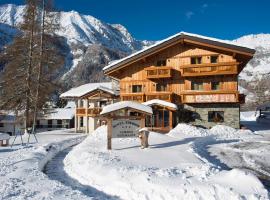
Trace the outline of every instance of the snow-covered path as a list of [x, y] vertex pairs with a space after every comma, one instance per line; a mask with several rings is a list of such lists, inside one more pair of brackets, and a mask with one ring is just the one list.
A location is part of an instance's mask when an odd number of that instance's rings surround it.
[[72, 178], [66, 173], [64, 169], [64, 165], [63, 161], [68, 153], [73, 149], [73, 146], [62, 151], [56, 155], [53, 159], [48, 162], [44, 169], [44, 173], [52, 180], [60, 181], [63, 185], [70, 187], [74, 190], [80, 191], [80, 192], [89, 197], [89, 199], [100, 200], [115, 200], [119, 199], [119, 198], [107, 195], [105, 193], [101, 192], [90, 186], [84, 185], [80, 183], [76, 180]]

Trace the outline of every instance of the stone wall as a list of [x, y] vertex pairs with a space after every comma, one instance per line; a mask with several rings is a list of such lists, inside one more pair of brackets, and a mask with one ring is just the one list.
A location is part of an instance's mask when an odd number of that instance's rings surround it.
[[[199, 104], [185, 105], [183, 109], [184, 109], [188, 115], [192, 115], [192, 117], [189, 117], [194, 119], [189, 122], [194, 125], [204, 126], [202, 127], [210, 128], [218, 124], [220, 124], [230, 126], [234, 128], [240, 128], [240, 109], [239, 104], [218, 104], [212, 103], [214, 104]], [[210, 111], [223, 111], [224, 113], [224, 122], [217, 122], [219, 123], [213, 122], [209, 122], [208, 119], [208, 112]], [[186, 119], [188, 116], [185, 117]]]

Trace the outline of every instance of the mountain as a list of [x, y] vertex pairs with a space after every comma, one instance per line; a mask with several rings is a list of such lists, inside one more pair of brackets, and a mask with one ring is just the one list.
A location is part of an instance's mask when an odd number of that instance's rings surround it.
[[254, 34], [250, 35], [246, 35], [233, 41], [234, 42], [241, 45], [256, 49], [256, 52], [253, 58], [247, 65], [240, 74], [239, 79], [240, 91], [246, 94], [246, 102], [245, 106], [247, 110], [259, 104], [263, 103], [270, 100], [270, 34], [259, 34], [255, 35]]
[[[91, 81], [97, 81], [97, 78], [93, 79], [92, 75], [101, 74], [98, 76], [102, 81], [105, 77], [100, 73], [103, 66], [107, 64], [113, 59], [118, 59], [154, 43], [152, 42], [135, 40], [125, 27], [119, 24], [109, 24], [89, 15], [83, 15], [75, 11], [71, 11], [69, 12], [59, 12], [59, 19], [60, 27], [56, 34], [63, 38], [62, 44], [64, 53], [66, 56], [66, 62], [61, 71], [62, 72], [61, 76], [62, 81], [68, 83], [68, 87], [74, 86]], [[15, 32], [13, 33], [23, 20], [25, 6], [23, 5], [19, 6], [11, 4], [8, 4], [0, 6], [0, 48], [9, 43], [15, 35]], [[91, 71], [87, 77], [84, 73], [84, 80], [74, 81], [78, 79], [72, 77], [79, 77], [82, 73], [82, 71], [86, 72]], [[97, 60], [95, 61], [88, 59], [88, 56], [91, 56]], [[70, 85], [70, 78], [74, 79]], [[105, 60], [104, 55], [109, 55]], [[105, 50], [107, 54], [102, 54]], [[95, 67], [93, 67], [93, 63], [95, 63]]]
[[[60, 27], [57, 33], [62, 39], [60, 47], [66, 57], [66, 62], [59, 76], [60, 80], [64, 83], [66, 89], [71, 87], [80, 85], [86, 83], [106, 80], [102, 72], [103, 67], [113, 60], [119, 59], [131, 53], [139, 50], [154, 43], [153, 41], [142, 41], [134, 39], [125, 27], [119, 24], [109, 24], [89, 15], [83, 15], [75, 11], [68, 12], [60, 12]], [[270, 101], [269, 97], [270, 91], [270, 34], [259, 34], [255, 35], [247, 35], [237, 39], [233, 40], [234, 43], [257, 49], [254, 58], [248, 64], [241, 73], [239, 77], [239, 87], [240, 91], [247, 95], [246, 100], [245, 109], [249, 109], [257, 103], [261, 103], [265, 101]], [[23, 21], [24, 10], [25, 6], [17, 6], [12, 4], [0, 5], [0, 49], [11, 42], [13, 38], [18, 32], [16, 28]], [[1, 70], [1, 61], [0, 63], [0, 72]]]

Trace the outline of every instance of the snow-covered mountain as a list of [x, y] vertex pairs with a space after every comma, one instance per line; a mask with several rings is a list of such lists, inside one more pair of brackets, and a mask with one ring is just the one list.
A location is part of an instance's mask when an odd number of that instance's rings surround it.
[[247, 95], [246, 98], [246, 106], [252, 107], [252, 104], [257, 103], [262, 103], [266, 101], [270, 101], [270, 34], [255, 34], [257, 35], [251, 34], [253, 35], [247, 35], [237, 39], [233, 41], [241, 45], [256, 49], [256, 52], [253, 59], [250, 61], [240, 74], [239, 78], [239, 82], [241, 86], [240, 91]]
[[[75, 11], [71, 11], [69, 12], [60, 12], [59, 18], [60, 27], [57, 33], [59, 36], [63, 37], [66, 44], [62, 46], [67, 46], [71, 49], [69, 53], [65, 52], [66, 56], [66, 64], [62, 71], [63, 80], [69, 79], [70, 75], [78, 65], [80, 61], [85, 61], [84, 57], [87, 50], [89, 51], [88, 47], [94, 44], [95, 50], [97, 49], [95, 45], [99, 45], [107, 49], [105, 51], [111, 51], [115, 54], [118, 53], [119, 55], [113, 58], [109, 58], [103, 63], [96, 63], [97, 70], [101, 71], [101, 68], [113, 59], [118, 58], [139, 50], [153, 43], [153, 42], [135, 40], [125, 27], [119, 24], [109, 24], [89, 15], [83, 15]], [[25, 5], [18, 6], [13, 4], [6, 4], [1, 6], [0, 7], [0, 48], [9, 42], [14, 35], [15, 34], [6, 34], [6, 32], [10, 32], [20, 25], [23, 20]], [[92, 80], [89, 76], [85, 81]], [[87, 62], [83, 65], [87, 67]]]
[[[60, 28], [57, 34], [63, 38], [63, 51], [66, 56], [66, 63], [62, 70], [61, 79], [65, 82], [67, 87], [75, 86], [92, 81], [105, 80], [101, 70], [109, 62], [139, 50], [155, 42], [149, 41], [141, 41], [134, 39], [125, 27], [119, 24], [109, 24], [89, 15], [83, 15], [75, 11], [68, 12], [60, 12]], [[256, 49], [256, 53], [254, 57], [243, 70], [239, 77], [240, 83], [240, 90], [247, 95], [247, 104], [248, 106], [259, 100], [264, 101], [269, 100], [270, 88], [269, 90], [270, 80], [270, 34], [258, 34], [256, 35], [247, 35], [232, 41], [235, 43]], [[0, 48], [9, 43], [17, 32], [16, 27], [23, 21], [24, 10], [25, 6], [19, 6], [10, 4], [0, 6]]]

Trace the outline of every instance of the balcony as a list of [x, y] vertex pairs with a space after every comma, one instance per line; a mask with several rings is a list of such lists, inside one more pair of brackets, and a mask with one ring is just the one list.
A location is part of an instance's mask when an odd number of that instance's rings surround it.
[[222, 63], [217, 63], [199, 64], [187, 65], [179, 67], [183, 70], [182, 72], [182, 76], [187, 77], [198, 76], [202, 76], [217, 75], [238, 74], [238, 69], [237, 67], [239, 63], [235, 62], [226, 62]]
[[146, 101], [148, 101], [154, 99], [158, 99], [170, 102], [174, 101], [173, 100], [173, 93], [171, 92], [156, 92], [152, 93], [147, 93], [146, 96]]
[[242, 103], [244, 102], [242, 94], [241, 96], [238, 91], [186, 91], [181, 94], [182, 102], [183, 103]]
[[172, 68], [167, 66], [162, 66], [158, 67], [152, 66], [145, 69], [145, 70], [147, 74], [147, 78], [150, 79], [154, 79], [167, 78], [171, 78], [172, 76]]
[[171, 92], [153, 92], [151, 93], [122, 93], [121, 96], [121, 100], [124, 101], [134, 101], [143, 102], [148, 101], [154, 99], [158, 99], [170, 102], [174, 101], [173, 100], [173, 93]]
[[85, 108], [77, 108], [76, 111], [76, 115], [81, 116], [87, 116], [94, 117], [99, 115], [102, 110], [102, 108], [98, 107], [94, 108], [87, 108], [89, 109]]
[[124, 101], [133, 101], [144, 102], [145, 100], [145, 94], [143, 93], [122, 93], [121, 96], [121, 100]]

